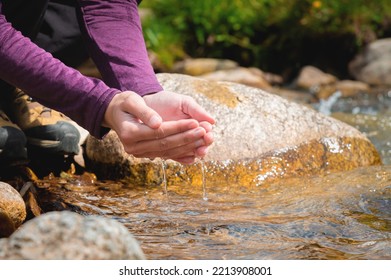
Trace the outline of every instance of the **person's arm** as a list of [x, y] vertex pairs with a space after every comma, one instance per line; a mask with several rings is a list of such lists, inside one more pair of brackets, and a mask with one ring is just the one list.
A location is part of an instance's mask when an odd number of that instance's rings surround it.
[[[190, 97], [164, 91], [158, 82], [156, 76], [149, 60], [142, 32], [138, 9], [136, 0], [79, 0], [79, 8], [78, 12], [79, 23], [82, 27], [82, 32], [86, 40], [89, 52], [101, 73], [104, 80], [108, 85], [123, 90], [131, 90], [144, 97], [146, 104], [157, 112], [162, 117], [163, 121], [172, 121], [190, 119], [196, 120], [204, 129], [206, 133], [203, 138], [203, 143], [199, 145], [192, 152], [172, 155], [172, 158], [184, 163], [194, 162], [194, 157], [202, 157], [206, 155], [208, 146], [214, 141], [211, 132], [214, 119]], [[155, 152], [151, 148], [150, 153], [146, 152], [141, 156], [150, 157]]]
[[97, 79], [88, 78], [54, 58], [47, 52], [40, 48], [13, 28], [11, 24], [7, 21], [4, 15], [0, 14], [0, 78], [13, 85], [18, 87], [27, 92], [39, 102], [49, 107], [62, 112], [74, 120], [89, 131], [94, 137], [101, 137], [104, 132], [101, 125], [107, 106], [115, 95], [120, 92], [118, 89], [108, 87], [105, 83]]
[[31, 96], [44, 105], [64, 113], [88, 130], [93, 136], [100, 137], [109, 130], [102, 130], [102, 125], [115, 129], [126, 151], [138, 157], [160, 157], [176, 159], [185, 163], [190, 163], [194, 161], [195, 150], [204, 144], [205, 129], [199, 127], [198, 122], [192, 119], [162, 122], [160, 115], [146, 104], [143, 98], [134, 92], [128, 91], [121, 92], [117, 89], [108, 87], [105, 83], [99, 80], [86, 77], [75, 70], [66, 66], [33, 43], [12, 27], [0, 12], [0, 78], [9, 83], [24, 90]]
[[117, 88], [123, 91], [130, 90], [135, 92], [142, 96], [148, 94], [163, 91], [157, 80], [153, 69], [149, 60], [143, 36], [136, 0], [79, 0], [78, 19], [90, 54], [99, 69], [106, 84], [112, 87]]

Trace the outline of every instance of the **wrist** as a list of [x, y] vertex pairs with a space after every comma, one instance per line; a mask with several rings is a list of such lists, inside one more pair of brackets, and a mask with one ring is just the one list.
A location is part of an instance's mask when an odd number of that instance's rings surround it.
[[142, 90], [137, 91], [137, 92], [140, 96], [145, 97], [143, 96], [153, 95], [160, 92], [162, 92], [165, 90], [159, 85], [161, 84], [150, 84], [152, 85], [148, 85], [144, 86]]
[[120, 92], [114, 96], [108, 105], [106, 109], [102, 123], [102, 127], [107, 127], [113, 129], [114, 123], [114, 112], [119, 108], [121, 103], [125, 100], [130, 93], [128, 92]]

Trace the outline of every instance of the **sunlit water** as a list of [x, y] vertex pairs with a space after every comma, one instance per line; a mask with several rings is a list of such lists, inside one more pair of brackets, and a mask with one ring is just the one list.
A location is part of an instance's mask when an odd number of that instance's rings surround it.
[[168, 201], [162, 188], [143, 188], [118, 184], [101, 183], [92, 187], [72, 189], [72, 187], [53, 188], [52, 193], [61, 197], [78, 212], [98, 214], [111, 217], [125, 224], [140, 242], [142, 247], [148, 258], [153, 259], [380, 259], [391, 258], [391, 166], [362, 169], [320, 177], [292, 179], [276, 184], [255, 188], [214, 188], [208, 185], [208, 201], [203, 200], [202, 186], [190, 187], [168, 186]]
[[[164, 185], [157, 187], [142, 187], [129, 185], [125, 182], [97, 182], [93, 184], [74, 183], [60, 184], [60, 187], [50, 187], [42, 199], [54, 202], [46, 206], [53, 208], [69, 207], [75, 211], [88, 214], [97, 214], [115, 219], [126, 225], [139, 241], [148, 259], [391, 259], [391, 165], [363, 168], [347, 172], [331, 174], [324, 176], [294, 178], [267, 185], [248, 187], [216, 187], [208, 183], [208, 176], [212, 176], [201, 162], [197, 162], [205, 179], [201, 185], [182, 186]], [[383, 135], [387, 130], [380, 124], [376, 128], [376, 122], [371, 124], [370, 136], [383, 156], [383, 161], [390, 162], [389, 147], [382, 141], [391, 135]], [[337, 110], [348, 113], [362, 113], [368, 104], [359, 105], [353, 100], [336, 100], [335, 104], [328, 104], [330, 112], [335, 112], [334, 106], [341, 107]], [[388, 110], [375, 108], [381, 116], [387, 116]], [[167, 168], [162, 162], [163, 172]], [[387, 94], [382, 98], [388, 98]]]
[[355, 97], [343, 98], [339, 98], [338, 93], [333, 94], [327, 101], [322, 101], [318, 104], [314, 104], [314, 108], [326, 114], [346, 122], [355, 127], [365, 134], [372, 142], [375, 145], [381, 156], [384, 164], [391, 164], [391, 89], [388, 90], [384, 89], [379, 92], [373, 92], [370, 94], [361, 94]]

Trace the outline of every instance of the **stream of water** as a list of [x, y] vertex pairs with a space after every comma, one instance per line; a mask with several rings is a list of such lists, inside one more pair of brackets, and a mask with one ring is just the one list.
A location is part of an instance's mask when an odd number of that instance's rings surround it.
[[[58, 198], [73, 206], [73, 210], [83, 213], [103, 215], [117, 220], [126, 225], [139, 241], [148, 259], [391, 259], [391, 115], [389, 111], [391, 96], [387, 91], [385, 94], [348, 100], [337, 98], [327, 105], [327, 109], [330, 114], [340, 112], [336, 116], [365, 132], [378, 148], [385, 165], [358, 169], [347, 172], [335, 173], [324, 176], [293, 178], [262, 186], [216, 187], [208, 183], [209, 173], [202, 161], [197, 162], [203, 175], [203, 179], [201, 185], [167, 185], [167, 180], [163, 180], [162, 186], [150, 188], [130, 185], [125, 182], [96, 182], [93, 186], [79, 187], [74, 192], [71, 185], [50, 190], [52, 200]], [[162, 162], [163, 177], [166, 173], [166, 164]]]

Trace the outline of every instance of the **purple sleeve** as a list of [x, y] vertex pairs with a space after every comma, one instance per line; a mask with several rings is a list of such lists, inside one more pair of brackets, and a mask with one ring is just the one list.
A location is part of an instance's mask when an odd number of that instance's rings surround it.
[[68, 67], [37, 46], [12, 27], [10, 23], [6, 21], [4, 15], [0, 14], [0, 78], [11, 84], [20, 88], [25, 91], [31, 96], [44, 105], [62, 112], [78, 123], [90, 132], [94, 137], [101, 137], [106, 130], [102, 129], [101, 124], [107, 107], [110, 101], [119, 90], [109, 87], [101, 81], [83, 76], [80, 72]]
[[117, 88], [123, 91], [130, 90], [135, 92], [142, 96], [151, 93], [157, 92], [162, 90], [149, 60], [144, 41], [136, 0], [79, 0], [80, 8], [79, 19], [83, 34], [87, 41], [87, 46], [94, 61], [99, 69], [106, 84], [112, 87]]

